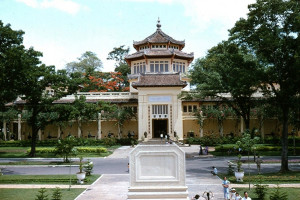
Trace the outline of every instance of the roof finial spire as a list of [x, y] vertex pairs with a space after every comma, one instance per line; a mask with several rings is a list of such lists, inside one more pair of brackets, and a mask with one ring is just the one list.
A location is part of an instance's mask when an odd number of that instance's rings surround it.
[[158, 18], [157, 23], [156, 27], [157, 25], [157, 30], [160, 30], [161, 26], [159, 16]]

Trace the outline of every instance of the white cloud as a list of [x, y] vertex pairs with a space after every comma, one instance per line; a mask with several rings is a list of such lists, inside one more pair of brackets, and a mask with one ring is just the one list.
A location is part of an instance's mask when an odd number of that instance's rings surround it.
[[74, 15], [78, 13], [82, 8], [86, 9], [86, 7], [84, 7], [77, 3], [72, 1], [73, 0], [16, 0], [16, 1], [24, 3], [28, 6], [35, 8], [42, 8], [46, 9], [48, 8], [52, 8]]
[[255, 0], [225, 0], [227, 1], [221, 0], [199, 0], [195, 1], [191, 0], [179, 1], [184, 6], [185, 10], [185, 15], [191, 18], [191, 22], [195, 25], [197, 31], [202, 31], [206, 30], [210, 26], [215, 24], [221, 26], [220, 28], [227, 27], [232, 27], [237, 20], [241, 17], [245, 17], [248, 10], [247, 5], [255, 2]]

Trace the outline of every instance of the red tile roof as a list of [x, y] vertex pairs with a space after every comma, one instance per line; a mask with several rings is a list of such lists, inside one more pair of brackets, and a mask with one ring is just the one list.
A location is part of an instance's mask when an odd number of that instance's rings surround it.
[[187, 86], [187, 83], [185, 81], [181, 81], [179, 73], [174, 73], [176, 74], [140, 74], [138, 81], [138, 82], [131, 83], [134, 88], [141, 87], [183, 87]]
[[174, 39], [165, 33], [159, 28], [154, 33], [143, 40], [139, 41], [135, 41], [134, 40], [133, 45], [136, 49], [136, 47], [144, 44], [153, 43], [170, 43], [179, 45], [183, 48], [185, 44], [185, 41], [179, 41]]

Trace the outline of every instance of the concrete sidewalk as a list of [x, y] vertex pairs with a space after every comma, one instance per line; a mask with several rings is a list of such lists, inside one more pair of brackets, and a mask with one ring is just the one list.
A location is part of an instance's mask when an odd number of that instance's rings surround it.
[[[111, 175], [102, 175], [94, 184], [90, 186], [80, 195], [75, 200], [87, 200], [85, 199], [94, 200], [101, 198], [107, 200], [116, 200], [114, 199], [123, 200], [127, 200], [127, 195], [129, 184], [129, 174], [113, 174], [115, 175], [109, 174]], [[221, 180], [217, 176], [200, 178], [202, 179], [192, 177], [187, 175], [186, 182], [188, 187], [189, 197], [192, 198], [196, 194], [202, 195], [205, 191], [211, 191], [214, 195], [214, 199], [223, 199], [223, 190], [221, 184]]]

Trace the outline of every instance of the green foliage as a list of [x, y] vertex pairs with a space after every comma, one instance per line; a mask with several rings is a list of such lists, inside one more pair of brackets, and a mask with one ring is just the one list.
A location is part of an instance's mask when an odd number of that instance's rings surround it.
[[113, 60], [117, 63], [114, 65], [119, 66], [122, 64], [126, 64], [125, 60], [125, 56], [128, 55], [130, 49], [128, 48], [130, 47], [126, 48], [125, 49], [125, 45], [121, 45], [120, 47], [114, 47], [112, 51], [108, 54], [107, 60]]
[[[55, 148], [47, 147], [49, 148], [45, 147], [41, 148], [42, 147], [37, 147], [36, 149], [36, 153], [48, 153], [46, 154], [51, 153], [55, 154], [57, 151]], [[27, 152], [29, 154], [31, 150], [32, 149], [28, 149]]]
[[78, 159], [80, 160], [79, 167], [79, 173], [83, 173], [83, 165], [84, 165], [83, 161], [83, 157], [82, 156]]
[[300, 84], [300, 56], [299, 42], [300, 32], [299, 26], [300, 20], [299, 16], [300, 10], [299, 1], [295, 0], [281, 1], [283, 0], [258, 0], [256, 3], [249, 5], [249, 11], [247, 19], [241, 18], [230, 31], [230, 39], [251, 50], [264, 66], [263, 76], [261, 76], [260, 87], [271, 104], [279, 109], [281, 114], [280, 118], [282, 126], [282, 157], [281, 172], [288, 171], [288, 126], [290, 113], [292, 109], [297, 110], [300, 106], [295, 102], [299, 102]]
[[85, 171], [87, 176], [90, 176], [93, 171], [93, 166], [94, 166], [92, 161], [91, 161], [89, 158], [87, 162], [84, 166], [84, 171]]
[[35, 200], [48, 200], [48, 195], [44, 194], [46, 193], [46, 189], [45, 188], [41, 188], [38, 192], [40, 193], [38, 195], [37, 193]]
[[[253, 93], [255, 93], [259, 85], [259, 79], [261, 72], [261, 67], [255, 57], [247, 49], [239, 47], [237, 44], [227, 41], [223, 41], [216, 46], [210, 49], [206, 57], [201, 59], [197, 59], [191, 71], [192, 84], [196, 85], [196, 90], [200, 96], [205, 97], [211, 96], [219, 98], [223, 100], [225, 104], [235, 112], [237, 116], [242, 116], [245, 122], [247, 128], [249, 128], [250, 118], [250, 110], [254, 105], [252, 98]], [[224, 93], [229, 93], [233, 99], [229, 99], [224, 97]], [[212, 114], [223, 117], [224, 113], [214, 113], [216, 112], [210, 114]]]
[[238, 172], [242, 172], [243, 171], [242, 166], [241, 157], [242, 157], [240, 153], [238, 156], [237, 166], [237, 170]]
[[234, 168], [231, 163], [228, 163], [228, 170], [227, 175], [229, 176], [233, 176], [234, 174]]
[[75, 137], [71, 136], [65, 139], [61, 140], [58, 140], [58, 143], [55, 149], [56, 154], [62, 156], [63, 156], [64, 162], [70, 162], [69, 160], [69, 156], [75, 156], [77, 153], [75, 148], [74, 147], [76, 143]]
[[256, 190], [254, 190], [257, 195], [257, 196], [260, 200], [264, 200], [266, 196], [268, 189], [268, 185], [256, 184], [254, 185], [255, 189]]
[[[74, 147], [73, 151], [77, 153], [76, 154], [72, 154], [74, 157], [78, 153], [106, 153], [108, 152], [106, 148], [100, 147]], [[42, 147], [37, 147], [36, 149], [36, 153], [43, 153], [48, 154], [50, 153], [57, 154], [57, 150], [56, 148], [46, 147], [40, 148]], [[30, 149], [28, 149], [27, 152], [28, 154], [30, 151]], [[60, 153], [59, 155], [61, 155]]]
[[254, 145], [258, 143], [260, 140], [260, 138], [258, 137], [251, 138], [251, 134], [250, 136], [249, 131], [245, 131], [242, 136], [242, 138], [238, 141], [236, 143], [240, 149], [241, 148], [243, 151], [247, 151], [248, 153], [253, 150]]
[[113, 146], [117, 144], [116, 141], [116, 139], [114, 138], [106, 138], [102, 139], [103, 141], [103, 145], [111, 147], [109, 146]]
[[88, 51], [87, 51], [80, 56], [77, 60], [66, 64], [66, 68], [68, 72], [68, 73], [72, 73], [77, 72], [83, 74], [87, 75], [85, 76], [91, 75], [96, 71], [100, 71], [102, 68], [102, 63], [101, 61], [94, 52]]
[[62, 199], [62, 195], [61, 190], [59, 187], [55, 187], [57, 188], [53, 189], [52, 198], [52, 200], [61, 200]]
[[276, 190], [272, 193], [270, 195], [270, 200], [280, 200], [278, 199], [283, 200], [288, 200], [287, 195], [285, 192], [281, 192], [281, 190], [279, 186], [280, 185], [277, 185]]
[[103, 153], [107, 153], [107, 149], [102, 147], [77, 147], [76, 149], [78, 153], [100, 153], [98, 154]]
[[220, 137], [219, 135], [211, 134], [212, 135], [208, 135], [201, 137], [193, 137], [189, 138], [189, 142], [192, 144], [200, 144], [204, 146], [213, 146], [221, 144], [230, 144], [235, 143], [241, 138], [239, 137], [234, 137], [228, 136]]
[[131, 144], [136, 145], [138, 144], [138, 141], [136, 139], [132, 138], [119, 138], [121, 139], [116, 139], [116, 143], [122, 145], [133, 145]]

